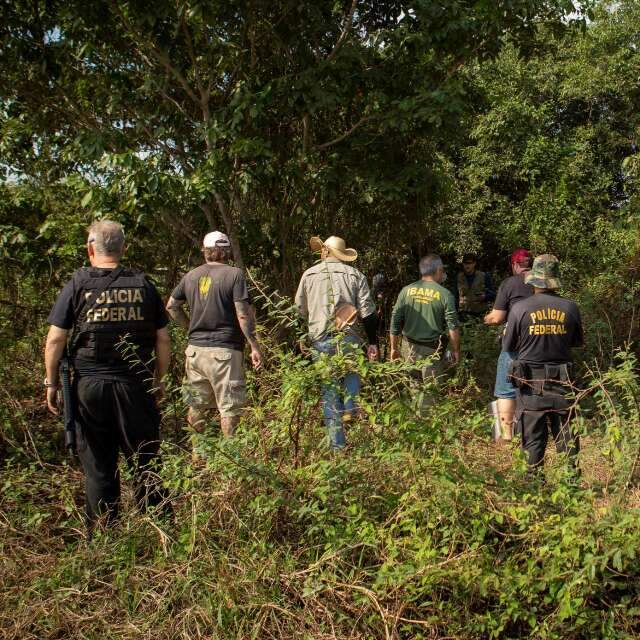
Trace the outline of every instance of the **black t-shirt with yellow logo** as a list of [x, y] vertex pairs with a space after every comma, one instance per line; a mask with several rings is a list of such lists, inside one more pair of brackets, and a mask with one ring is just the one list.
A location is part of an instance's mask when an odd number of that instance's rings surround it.
[[518, 360], [533, 364], [558, 364], [572, 361], [571, 348], [583, 345], [583, 329], [579, 309], [575, 302], [550, 293], [539, 293], [518, 302], [511, 309], [506, 333], [503, 339], [503, 351], [518, 352]]
[[224, 264], [210, 264], [200, 265], [185, 275], [171, 294], [172, 299], [187, 302], [190, 311], [189, 338], [189, 345], [229, 348], [243, 351], [245, 340], [236, 315], [235, 302], [251, 302], [244, 274], [239, 268]]

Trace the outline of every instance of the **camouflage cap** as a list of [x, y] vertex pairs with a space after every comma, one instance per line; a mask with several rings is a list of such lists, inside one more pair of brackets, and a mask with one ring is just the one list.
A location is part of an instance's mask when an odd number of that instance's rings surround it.
[[544, 254], [536, 257], [534, 261], [531, 270], [525, 275], [525, 283], [541, 289], [557, 289], [561, 287], [561, 282], [559, 278], [559, 261], [556, 256], [549, 254]]

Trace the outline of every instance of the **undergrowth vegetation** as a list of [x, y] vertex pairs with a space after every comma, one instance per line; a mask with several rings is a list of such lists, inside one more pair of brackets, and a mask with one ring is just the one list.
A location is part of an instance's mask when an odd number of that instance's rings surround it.
[[[0, 485], [0, 578], [2, 585], [0, 632], [4, 638], [526, 638], [631, 638], [640, 633], [640, 492], [637, 486], [640, 449], [637, 361], [631, 352], [620, 352], [608, 370], [583, 372], [579, 426], [584, 438], [579, 481], [566, 472], [565, 462], [549, 452], [545, 477], [531, 477], [516, 447], [493, 446], [484, 405], [486, 394], [475, 378], [495, 356], [486, 329], [467, 330], [467, 345], [486, 345], [449, 377], [440, 399], [422, 418], [415, 412], [404, 364], [367, 362], [363, 356], [347, 364], [340, 356], [314, 363], [264, 334], [269, 356], [264, 371], [251, 376], [252, 407], [235, 439], [221, 439], [215, 421], [197, 445], [206, 462], [194, 466], [183, 430], [183, 411], [175, 386], [166, 405], [163, 478], [172, 514], [138, 514], [128, 503], [118, 524], [87, 541], [83, 533], [81, 472], [63, 459], [60, 426], [45, 415], [32, 374], [35, 341], [18, 343], [8, 355], [15, 366], [2, 368], [2, 481]], [[348, 429], [348, 451], [335, 455], [326, 447], [319, 409], [319, 381], [347, 366], [357, 367], [364, 379], [363, 416]], [[180, 376], [178, 355], [173, 379]]]
[[[0, 640], [339, 639], [640, 638], [640, 399], [638, 297], [640, 265], [640, 4], [637, 0], [533, 0], [416, 2], [336, 0], [265, 2], [15, 0], [4, 2], [0, 33], [0, 487]], [[126, 264], [152, 275], [166, 300], [182, 274], [201, 261], [200, 238], [215, 228], [230, 233], [237, 265], [249, 267], [267, 361], [263, 371], [250, 375], [251, 407], [234, 440], [222, 440], [215, 420], [196, 446], [206, 462], [193, 465], [180, 393], [185, 335], [172, 328], [174, 354], [164, 411], [162, 476], [171, 513], [136, 513], [124, 467], [125, 503], [119, 523], [87, 540], [82, 519], [82, 473], [65, 455], [61, 421], [50, 417], [43, 403], [42, 351], [47, 314], [59, 289], [84, 259], [85, 227], [98, 217], [119, 220], [127, 231]], [[494, 446], [487, 411], [495, 375], [497, 332], [481, 327], [465, 326], [462, 364], [448, 378], [427, 415], [417, 416], [407, 369], [398, 363], [346, 362], [340, 357], [314, 363], [293, 348], [297, 323], [289, 298], [312, 259], [306, 240], [338, 234], [359, 251], [357, 266], [369, 278], [384, 276], [376, 301], [386, 322], [399, 289], [415, 278], [416, 259], [432, 250], [443, 256], [452, 283], [464, 252], [474, 251], [497, 282], [507, 276], [508, 256], [519, 246], [560, 257], [565, 294], [578, 302], [585, 322], [585, 348], [576, 358], [581, 377], [577, 426], [582, 435], [581, 478], [568, 476], [565, 463], [550, 451], [544, 477], [529, 477], [517, 446]], [[326, 446], [319, 405], [321, 380], [354, 365], [364, 378], [363, 416], [348, 428], [348, 451], [336, 456]]]

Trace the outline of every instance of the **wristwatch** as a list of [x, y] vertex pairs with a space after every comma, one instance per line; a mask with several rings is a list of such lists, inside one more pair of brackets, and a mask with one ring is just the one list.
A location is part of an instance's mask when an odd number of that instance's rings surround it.
[[51, 382], [45, 377], [44, 381], [43, 382], [43, 386], [47, 388], [53, 388], [57, 389], [58, 388], [58, 384], [57, 383], [53, 383]]

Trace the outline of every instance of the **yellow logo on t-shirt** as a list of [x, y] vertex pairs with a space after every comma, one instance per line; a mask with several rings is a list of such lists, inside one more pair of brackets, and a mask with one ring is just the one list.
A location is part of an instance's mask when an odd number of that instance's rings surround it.
[[199, 278], [199, 292], [201, 297], [206, 297], [210, 289], [212, 281], [210, 276], [204, 276]]
[[[532, 323], [529, 327], [529, 335], [565, 335], [567, 332], [565, 325], [565, 312], [557, 309], [548, 307], [548, 308], [529, 313]], [[544, 322], [551, 320], [553, 323]]]
[[430, 288], [416, 287], [411, 287], [408, 293], [410, 297], [414, 299], [414, 300], [423, 304], [430, 304], [434, 300], [440, 300], [441, 296], [439, 291]]
[[[115, 288], [104, 291], [96, 298], [94, 306], [86, 312], [86, 323], [143, 321], [142, 306], [132, 306], [133, 304], [144, 302], [142, 290], [138, 288]], [[88, 299], [93, 295], [93, 291], [87, 291], [84, 298]]]

